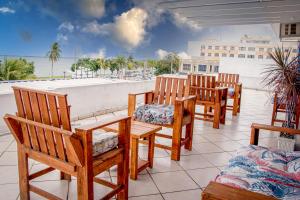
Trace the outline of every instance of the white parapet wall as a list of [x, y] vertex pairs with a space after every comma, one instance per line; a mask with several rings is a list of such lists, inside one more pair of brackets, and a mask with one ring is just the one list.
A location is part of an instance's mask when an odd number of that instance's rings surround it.
[[71, 80], [49, 81], [22, 82], [18, 83], [8, 83], [0, 84], [0, 134], [8, 131], [2, 117], [7, 113], [13, 114], [16, 113], [16, 108], [14, 96], [11, 87], [13, 85], [42, 89], [50, 91], [55, 91], [68, 94], [68, 101], [71, 106], [71, 119], [74, 120], [88, 117], [108, 112], [124, 109], [127, 107], [128, 99], [128, 94], [131, 93], [141, 92], [153, 90], [154, 86], [154, 80], [140, 81], [113, 80], [85, 79], [78, 80]]

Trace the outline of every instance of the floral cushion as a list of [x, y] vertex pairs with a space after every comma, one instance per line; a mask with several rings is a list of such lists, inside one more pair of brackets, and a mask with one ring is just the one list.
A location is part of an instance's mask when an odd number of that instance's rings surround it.
[[134, 119], [140, 121], [148, 123], [157, 124], [172, 124], [174, 120], [174, 106], [172, 105], [152, 104], [147, 104], [137, 107], [137, 108], [133, 116]]
[[[216, 182], [240, 188], [249, 190], [278, 198], [287, 200], [300, 199], [300, 185], [299, 166], [300, 153], [293, 154], [282, 151], [274, 150], [262, 147], [250, 145], [241, 149], [236, 156], [229, 160], [229, 164], [216, 178]], [[294, 170], [295, 168], [298, 173]]]
[[236, 90], [232, 87], [229, 87], [228, 90], [228, 96], [233, 97], [234, 97], [235, 91]]
[[118, 134], [116, 133], [110, 132], [106, 132], [102, 130], [96, 130], [94, 131], [93, 132], [93, 156], [96, 156], [100, 154], [104, 153], [117, 147], [118, 143]]

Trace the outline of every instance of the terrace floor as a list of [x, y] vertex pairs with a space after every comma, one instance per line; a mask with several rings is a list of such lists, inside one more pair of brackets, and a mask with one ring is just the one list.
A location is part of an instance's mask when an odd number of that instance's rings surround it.
[[[137, 181], [130, 180], [129, 191], [130, 200], [158, 200], [163, 199], [170, 200], [183, 199], [187, 200], [200, 199], [201, 192], [206, 186], [221, 170], [239, 147], [249, 144], [250, 130], [250, 126], [252, 122], [256, 122], [270, 124], [270, 120], [272, 111], [272, 106], [269, 101], [269, 95], [265, 92], [245, 89], [243, 92], [241, 113], [236, 117], [232, 117], [230, 110], [227, 113], [226, 125], [221, 125], [220, 129], [213, 129], [211, 123], [196, 120], [194, 130], [193, 149], [191, 152], [182, 150], [181, 160], [177, 162], [170, 160], [170, 152], [160, 149], [155, 149], [154, 169], [147, 169], [140, 174]], [[0, 137], [0, 199], [14, 200], [19, 198], [16, 144], [11, 134]], [[36, 185], [65, 199], [76, 199], [76, 181], [67, 182], [59, 180], [59, 172], [55, 171], [34, 180], [32, 184]], [[118, 115], [126, 114], [126, 110], [122, 111], [74, 122], [74, 126], [90, 123], [100, 119], [112, 117]], [[266, 132], [265, 134], [261, 134], [260, 145], [267, 146], [276, 146], [277, 140], [275, 135]], [[95, 196], [99, 199], [104, 192], [108, 192], [110, 189], [95, 184]], [[116, 180], [116, 169], [113, 169], [100, 175], [109, 180]], [[43, 164], [32, 161], [30, 164], [30, 172], [34, 172], [43, 168]], [[143, 157], [147, 155], [147, 147], [143, 146], [140, 149], [140, 156]], [[168, 143], [169, 141], [160, 139], [156, 139], [158, 143]], [[32, 199], [42, 199], [37, 195], [31, 193]], [[171, 132], [167, 128], [162, 132]]]

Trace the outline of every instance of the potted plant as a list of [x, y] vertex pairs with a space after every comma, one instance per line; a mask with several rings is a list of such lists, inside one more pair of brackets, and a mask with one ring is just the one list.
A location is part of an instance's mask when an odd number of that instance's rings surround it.
[[[294, 58], [291, 58], [291, 49], [286, 49], [278, 47], [273, 51], [268, 53], [270, 57], [275, 63], [267, 67], [263, 73], [264, 77], [263, 81], [267, 87], [271, 90], [273, 96], [277, 95], [279, 100], [278, 105], [284, 105], [286, 110], [285, 117], [285, 122], [281, 125], [284, 127], [295, 128], [295, 124], [293, 123], [293, 119], [295, 119], [296, 110], [299, 103], [300, 85], [299, 66], [298, 57]], [[282, 132], [279, 137], [278, 142], [278, 148], [289, 151], [293, 151], [295, 146], [295, 140], [294, 135], [292, 135]]]

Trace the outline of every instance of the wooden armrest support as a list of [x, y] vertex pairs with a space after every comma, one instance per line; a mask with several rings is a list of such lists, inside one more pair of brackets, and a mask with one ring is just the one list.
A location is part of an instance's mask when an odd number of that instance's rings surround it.
[[181, 98], [177, 97], [176, 100], [177, 101], [181, 102], [188, 101], [192, 101], [190, 100], [194, 101], [196, 98], [196, 96], [194, 95], [189, 95], [191, 96], [183, 97], [179, 97]]
[[127, 95], [131, 96], [135, 96], [142, 95], [149, 93], [153, 93], [153, 91], [146, 91], [148, 92], [134, 93], [130, 93]]
[[131, 117], [127, 116], [121, 116], [117, 117], [107, 120], [100, 121], [95, 123], [86, 125], [76, 128], [76, 131], [91, 133], [92, 133], [92, 131], [99, 129], [112, 124], [120, 122], [126, 120], [131, 120]]
[[253, 123], [251, 126], [251, 133], [250, 144], [254, 145], [258, 145], [259, 131], [260, 130], [266, 130], [278, 132], [283, 132], [294, 135], [300, 134], [300, 130], [296, 129], [289, 128], [276, 126], [267, 125], [263, 124]]
[[209, 184], [202, 193], [202, 199], [205, 200], [276, 200], [276, 198], [259, 193], [257, 193], [243, 189], [233, 187], [225, 185], [220, 183], [214, 182], [210, 182]]

